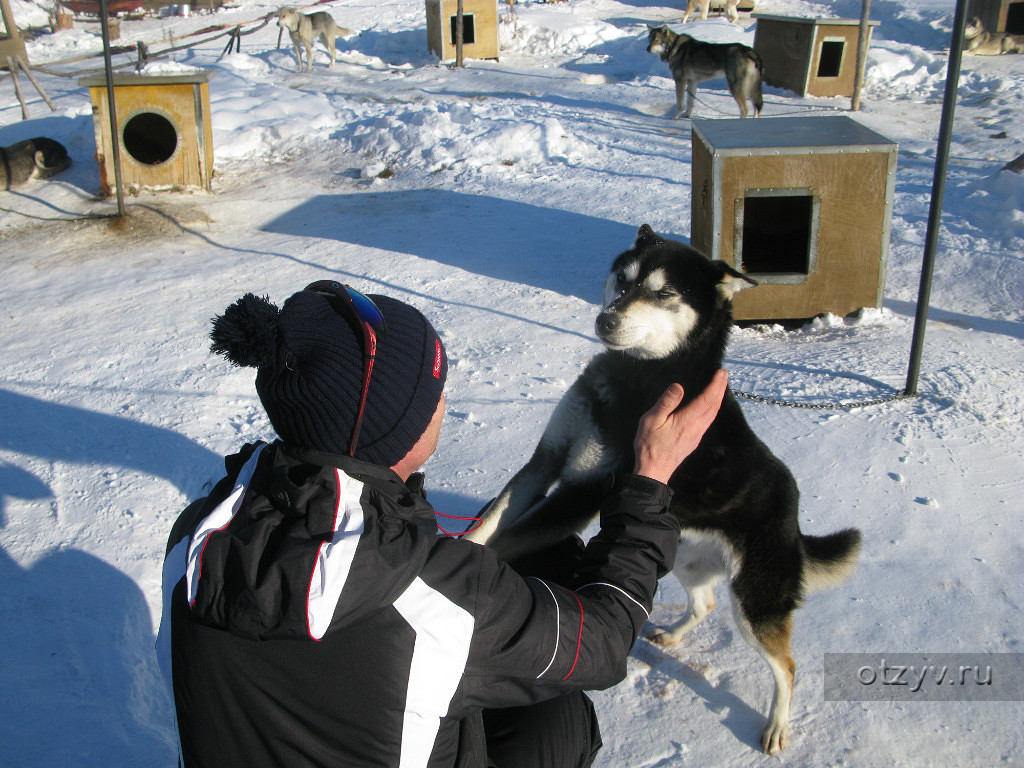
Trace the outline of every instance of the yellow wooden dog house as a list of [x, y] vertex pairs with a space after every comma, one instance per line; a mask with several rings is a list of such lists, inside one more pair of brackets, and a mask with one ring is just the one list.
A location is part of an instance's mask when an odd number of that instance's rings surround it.
[[969, 7], [970, 16], [976, 16], [980, 19], [985, 30], [994, 33], [1004, 33], [1017, 36], [1024, 35], [1024, 0], [970, 0]]
[[[857, 67], [857, 55], [860, 24], [859, 19], [807, 18], [752, 14], [757, 21], [753, 48], [763, 60], [765, 84], [790, 90], [801, 96], [835, 97], [840, 96], [853, 97]], [[870, 21], [868, 27], [869, 37], [871, 28], [878, 25], [878, 21]]]
[[692, 127], [691, 245], [714, 259], [720, 259], [760, 282], [756, 288], [742, 291], [733, 300], [736, 320], [773, 320], [806, 319], [822, 313], [845, 315], [864, 307], [881, 307], [893, 203], [897, 144], [844, 116], [695, 120]]
[[[463, 54], [465, 58], [482, 59], [499, 59], [498, 11], [497, 0], [463, 0]], [[429, 50], [443, 60], [454, 59], [456, 55], [456, 28], [458, 4], [457, 0], [426, 0], [426, 19]]]
[[[153, 187], [200, 187], [209, 190], [213, 164], [213, 146], [208, 79], [211, 74], [203, 69], [192, 72], [169, 75], [114, 75], [113, 83], [122, 183], [126, 186]], [[115, 178], [106, 79], [102, 75], [80, 78], [79, 84], [89, 86], [91, 99], [102, 193], [106, 197], [114, 190]]]

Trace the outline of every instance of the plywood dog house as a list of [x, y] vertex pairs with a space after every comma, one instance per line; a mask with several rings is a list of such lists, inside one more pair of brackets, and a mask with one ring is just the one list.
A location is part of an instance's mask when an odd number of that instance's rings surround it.
[[[170, 75], [114, 75], [113, 83], [122, 183], [126, 186], [135, 185], [145, 187], [191, 186], [209, 189], [213, 163], [213, 147], [208, 79], [209, 71], [199, 71]], [[115, 179], [106, 79], [102, 76], [87, 76], [78, 81], [90, 89], [102, 193], [106, 196], [113, 191]]]
[[[497, 0], [463, 0], [463, 54], [465, 58], [486, 59], [499, 59], [498, 15]], [[426, 0], [426, 12], [428, 43], [429, 49], [443, 60], [456, 58], [456, 46], [457, 0]]]
[[970, 16], [976, 16], [980, 19], [985, 30], [997, 33], [1005, 33], [1013, 35], [1024, 35], [1024, 0], [970, 0], [969, 7]]
[[734, 299], [734, 313], [737, 320], [805, 319], [823, 313], [845, 315], [864, 307], [881, 307], [893, 201], [898, 145], [845, 116], [812, 117], [694, 120], [692, 128], [691, 244], [713, 259], [721, 259], [760, 282], [757, 288], [741, 291]]
[[[851, 19], [807, 18], [752, 14], [757, 21], [755, 33], [754, 48], [764, 63], [764, 82], [769, 85], [788, 89], [802, 96], [809, 95], [823, 97], [843, 96], [852, 97], [855, 85], [860, 21]], [[879, 25], [872, 20], [869, 24], [869, 36], [871, 27]]]

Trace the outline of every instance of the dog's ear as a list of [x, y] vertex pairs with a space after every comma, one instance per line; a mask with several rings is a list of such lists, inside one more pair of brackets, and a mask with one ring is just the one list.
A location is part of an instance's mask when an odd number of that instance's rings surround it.
[[747, 288], [753, 287], [758, 285], [757, 281], [737, 271], [723, 261], [718, 260], [713, 263], [721, 270], [722, 275], [717, 287], [720, 294], [726, 301], [732, 301], [733, 297], [740, 291]]
[[639, 228], [635, 243], [635, 247], [648, 246], [663, 242], [665, 240], [654, 232], [650, 225], [645, 223]]

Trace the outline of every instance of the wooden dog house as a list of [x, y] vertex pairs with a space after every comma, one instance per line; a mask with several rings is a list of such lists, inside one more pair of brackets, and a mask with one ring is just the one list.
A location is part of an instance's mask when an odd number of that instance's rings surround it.
[[[213, 148], [208, 80], [210, 72], [200, 71], [171, 75], [114, 75], [113, 84], [122, 183], [126, 186], [156, 187], [191, 186], [209, 189], [213, 163]], [[102, 193], [106, 196], [112, 193], [115, 181], [106, 80], [102, 75], [80, 78], [79, 83], [90, 89]]]
[[736, 320], [804, 319], [823, 313], [845, 315], [864, 307], [881, 307], [893, 203], [897, 144], [844, 116], [811, 117], [695, 120], [692, 127], [692, 176], [691, 245], [714, 259], [720, 259], [760, 282], [758, 287], [738, 293], [733, 303]]
[[1005, 33], [1017, 36], [1024, 35], [1024, 0], [970, 0], [969, 7], [969, 14], [980, 19], [985, 30], [995, 33]]
[[[499, 59], [498, 15], [497, 0], [463, 0], [463, 54], [465, 58], [486, 59]], [[426, 0], [426, 13], [428, 44], [429, 49], [443, 60], [454, 59], [456, 55], [457, 0]]]
[[[803, 96], [809, 95], [823, 97], [844, 96], [852, 98], [855, 86], [860, 20], [844, 19], [806, 18], [752, 14], [757, 21], [753, 47], [762, 59], [764, 66], [764, 82], [768, 85], [784, 88]], [[868, 28], [869, 40], [871, 27], [879, 25], [877, 21], [871, 21]]]

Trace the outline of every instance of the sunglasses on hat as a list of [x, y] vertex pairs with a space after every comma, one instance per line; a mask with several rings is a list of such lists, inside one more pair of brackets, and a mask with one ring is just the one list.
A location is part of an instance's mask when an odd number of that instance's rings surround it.
[[376, 354], [378, 340], [385, 338], [387, 334], [387, 327], [382, 313], [373, 301], [363, 294], [348, 286], [332, 280], [319, 280], [308, 285], [304, 290], [315, 292], [325, 296], [335, 311], [349, 322], [362, 340], [364, 367], [363, 381], [359, 407], [349, 446], [349, 455], [354, 456], [357, 448], [359, 432], [364, 415], [368, 392]]

